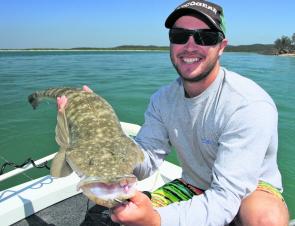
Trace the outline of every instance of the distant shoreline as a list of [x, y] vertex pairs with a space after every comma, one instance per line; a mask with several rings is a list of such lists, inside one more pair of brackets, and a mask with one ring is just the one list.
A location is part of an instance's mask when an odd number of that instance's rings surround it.
[[[29, 52], [58, 52], [66, 51], [71, 52], [105, 52], [109, 51], [118, 52], [118, 51], [125, 52], [130, 52], [134, 51], [138, 52], [149, 51], [169, 51], [169, 46], [156, 46], [150, 45], [146, 46], [142, 45], [121, 45], [123, 46], [112, 47], [100, 48], [102, 47], [95, 48], [97, 47], [87, 47], [65, 48], [37, 48], [15, 49], [0, 49], [0, 52], [22, 52], [20, 51]], [[224, 52], [245, 52], [261, 54], [265, 55], [288, 56], [295, 56], [295, 52], [293, 53], [282, 54], [278, 54], [273, 44], [253, 44], [249, 45], [240, 45], [236, 46], [230, 45], [225, 48]]]
[[169, 50], [169, 47], [167, 46], [154, 46], [150, 45], [148, 46], [128, 45], [122, 45], [124, 46], [110, 47], [103, 47], [105, 48], [99, 47], [85, 47], [65, 48], [34, 48], [14, 49], [0, 49], [0, 51], [154, 51]]
[[284, 54], [278, 54], [278, 56], [288, 56], [295, 57], [295, 53], [288, 53]]
[[112, 49], [106, 49], [88, 50], [83, 50], [65, 49], [52, 49], [54, 50], [46, 49], [41, 49], [37, 50], [33, 49], [0, 49], [0, 52], [64, 52], [62, 51], [75, 52], [108, 52], [112, 51], [117, 52], [124, 51], [128, 52], [132, 51], [136, 51], [140, 52], [145, 51], [167, 51], [165, 50], [152, 50], [144, 49], [140, 50], [140, 49], [135, 50], [131, 49], [127, 50], [128, 49], [123, 50], [117, 49], [118, 50]]

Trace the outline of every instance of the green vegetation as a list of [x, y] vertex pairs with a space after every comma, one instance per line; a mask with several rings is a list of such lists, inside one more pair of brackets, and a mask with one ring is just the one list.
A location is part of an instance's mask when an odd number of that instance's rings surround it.
[[[291, 54], [295, 54], [295, 32], [291, 37], [283, 36], [274, 41], [274, 44], [262, 44], [242, 45], [233, 46], [235, 45], [229, 45], [225, 48], [225, 52], [250, 52], [254, 53], [270, 55]], [[73, 51], [169, 51], [169, 46], [164, 46], [146, 45], [148, 46], [140, 45], [120, 45], [122, 46], [104, 48], [86, 47], [79, 47], [66, 49], [60, 48], [42, 48], [20, 49], [12, 49], [15, 51]], [[12, 50], [10, 49], [1, 49], [4, 50]]]
[[[111, 47], [104, 48], [86, 47], [66, 48], [42, 48], [20, 49], [0, 49], [0, 51], [54, 51], [169, 51], [169, 47], [167, 46], [160, 46], [150, 45], [146, 46], [140, 45], [121, 45], [123, 46]], [[275, 54], [275, 50], [274, 45], [270, 44], [269, 45], [259, 44], [254, 44], [252, 45], [242, 45], [234, 46], [230, 45], [226, 47], [225, 51], [228, 52], [250, 52], [264, 54]]]
[[162, 46], [148, 45], [147, 46], [141, 45], [121, 45], [123, 46], [111, 47], [85, 47], [65, 48], [39, 48], [19, 49], [0, 49], [0, 51], [168, 51], [170, 47], [166, 46]]
[[295, 54], [295, 33], [292, 33], [294, 34], [290, 37], [284, 35], [276, 40], [275, 39], [274, 45], [276, 50], [276, 54]]
[[83, 47], [73, 48], [70, 50], [117, 50], [118, 51], [123, 50], [121, 51], [127, 50], [125, 51], [131, 50], [135, 50], [133, 51], [139, 50], [137, 51], [144, 50], [157, 50], [155, 51], [169, 50], [169, 48], [165, 46], [161, 46], [149, 45], [145, 46], [141, 45], [123, 45], [121, 46], [105, 48], [95, 48]]
[[[109, 50], [118, 51], [125, 51], [123, 50], [130, 51], [148, 51], [146, 50], [155, 51], [169, 51], [169, 47], [167, 46], [157, 46], [151, 45], [147, 46], [137, 45], [123, 45], [121, 46], [114, 47], [108, 48], [97, 48], [81, 47], [70, 49], [71, 50], [83, 50], [88, 51], [86, 50], [91, 50], [95, 51], [96, 50], [101, 51], [105, 50], [105, 51]], [[263, 44], [254, 44], [252, 45], [240, 45], [236, 46], [230, 45], [226, 47], [225, 51], [228, 52], [250, 52], [264, 54], [275, 54], [275, 50], [274, 45], [270, 44], [267, 45]]]
[[236, 45], [238, 46], [229, 45], [225, 48], [225, 52], [249, 52], [256, 53], [260, 54], [271, 55], [275, 54], [275, 49], [273, 44], [253, 44], [251, 45]]

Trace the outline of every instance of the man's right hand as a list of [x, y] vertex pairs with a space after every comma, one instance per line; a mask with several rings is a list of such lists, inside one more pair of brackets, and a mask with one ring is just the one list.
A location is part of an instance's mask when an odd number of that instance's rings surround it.
[[112, 213], [111, 218], [114, 222], [117, 222], [127, 226], [160, 226], [161, 222], [160, 216], [158, 212], [154, 209], [150, 200], [147, 195], [137, 191], [134, 197], [132, 197], [128, 203], [120, 205], [114, 208], [113, 209]]

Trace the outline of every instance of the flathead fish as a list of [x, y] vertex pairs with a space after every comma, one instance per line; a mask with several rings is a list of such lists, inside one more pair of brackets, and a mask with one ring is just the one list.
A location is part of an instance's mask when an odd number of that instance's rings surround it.
[[54, 88], [36, 92], [27, 97], [34, 110], [43, 97], [56, 98], [62, 97], [66, 99], [66, 103], [57, 112], [56, 141], [60, 148], [51, 165], [51, 175], [55, 177], [63, 177], [69, 175], [73, 170], [82, 178], [77, 187], [82, 189], [83, 193], [90, 199], [96, 203], [110, 208], [134, 195], [135, 189], [136, 178], [132, 173], [137, 164], [143, 161], [144, 155], [138, 146], [125, 134], [113, 109], [109, 103], [101, 97], [91, 92], [76, 88]]

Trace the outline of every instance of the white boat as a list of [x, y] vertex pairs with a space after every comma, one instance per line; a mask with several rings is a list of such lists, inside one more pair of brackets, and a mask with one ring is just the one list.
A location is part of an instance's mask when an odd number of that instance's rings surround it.
[[[63, 178], [54, 178], [49, 175], [44, 176], [13, 187], [0, 192], [0, 212], [1, 226], [11, 225], [21, 221], [22, 222], [15, 225], [32, 225], [30, 222], [34, 222], [34, 225], [47, 225], [52, 224], [52, 221], [46, 221], [53, 217], [59, 217], [60, 220], [54, 218], [54, 222], [63, 222], [59, 225], [80, 225], [84, 218], [77, 222], [77, 214], [79, 218], [86, 214], [86, 198], [82, 194], [78, 199], [77, 196], [81, 191], [77, 191], [76, 186], [80, 179], [74, 172], [70, 175]], [[165, 161], [157, 172], [152, 176], [137, 183], [138, 190], [145, 191], [151, 191], [171, 180], [181, 176], [181, 168], [169, 162]], [[122, 128], [127, 134], [132, 136], [136, 135], [140, 128], [138, 125], [121, 122]], [[16, 169], [0, 176], [0, 182], [11, 177], [21, 173], [33, 167], [33, 165], [28, 165], [23, 168]], [[54, 153], [35, 162], [37, 165], [52, 159], [56, 153]], [[75, 217], [71, 219], [61, 213], [63, 211], [70, 212], [65, 209], [67, 208], [74, 211], [69, 215]], [[77, 199], [85, 203], [80, 207], [75, 209]], [[53, 206], [63, 201], [65, 206], [66, 207]], [[23, 220], [31, 215], [36, 216], [31, 219]], [[76, 197], [74, 201], [68, 200], [72, 197]], [[80, 209], [85, 207], [82, 214], [82, 216]], [[45, 214], [41, 212], [41, 216], [37, 215], [43, 210]]]
[[[0, 212], [1, 226], [12, 225], [20, 226], [29, 225], [90, 225], [85, 222], [86, 217], [91, 216], [91, 209], [88, 204], [87, 198], [76, 189], [77, 184], [80, 179], [74, 172], [70, 175], [63, 178], [54, 178], [48, 175], [35, 179], [0, 192]], [[181, 178], [181, 168], [171, 163], [164, 161], [158, 171], [152, 176], [144, 180], [138, 182], [138, 189], [142, 191], [151, 191], [176, 178]], [[140, 128], [138, 125], [121, 122], [122, 127], [125, 132], [132, 136], [136, 135]], [[0, 176], [0, 182], [13, 176], [22, 173], [34, 166], [28, 165], [21, 169], [17, 169]], [[37, 165], [54, 158], [55, 153], [46, 157], [36, 161]], [[291, 220], [289, 226], [295, 226], [295, 220]], [[94, 203], [91, 208], [95, 208]]]

